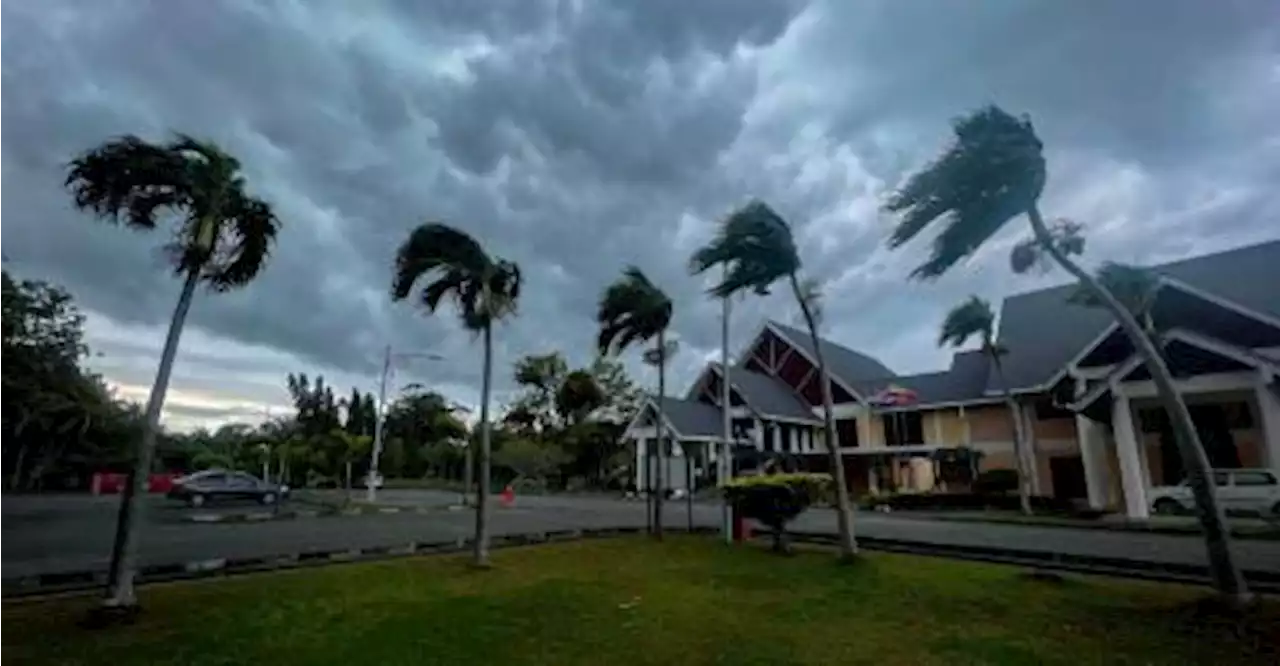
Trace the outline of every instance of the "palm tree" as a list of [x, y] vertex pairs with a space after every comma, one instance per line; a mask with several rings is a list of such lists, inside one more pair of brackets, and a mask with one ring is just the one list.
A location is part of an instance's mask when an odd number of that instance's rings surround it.
[[776, 281], [786, 279], [806, 321], [815, 355], [822, 392], [824, 420], [823, 437], [836, 487], [836, 506], [842, 559], [850, 559], [857, 554], [848, 489], [836, 438], [830, 379], [818, 333], [818, 321], [821, 317], [815, 283], [801, 280], [798, 275], [801, 263], [789, 224], [764, 202], [756, 200], [749, 203], [726, 218], [716, 237], [692, 256], [689, 268], [696, 275], [716, 266], [726, 268], [723, 280], [709, 290], [712, 296], [721, 299], [749, 289], [763, 296]]
[[652, 517], [655, 536], [660, 539], [663, 535], [662, 512], [663, 499], [664, 455], [666, 446], [665, 417], [665, 369], [673, 350], [666, 337], [673, 315], [672, 300], [637, 267], [631, 266], [624, 270], [622, 276], [605, 290], [599, 303], [597, 319], [600, 328], [597, 343], [598, 350], [603, 355], [620, 353], [635, 342], [656, 341], [656, 346], [646, 354], [646, 360], [657, 366], [659, 381], [658, 395], [655, 401], [657, 412], [657, 435], [656, 464], [651, 495], [653, 502]]
[[1208, 461], [1185, 403], [1180, 397], [1168, 368], [1156, 346], [1127, 307], [1098, 280], [1070, 258], [1083, 251], [1082, 225], [1067, 221], [1047, 225], [1037, 205], [1047, 178], [1043, 147], [1028, 118], [1016, 118], [996, 106], [989, 106], [954, 121], [955, 142], [937, 160], [913, 176], [886, 202], [885, 209], [901, 216], [888, 242], [893, 249], [907, 243], [931, 225], [940, 227], [927, 260], [912, 271], [912, 278], [934, 279], [973, 253], [1011, 219], [1026, 214], [1033, 236], [1017, 246], [1011, 258], [1016, 270], [1022, 271], [1046, 257], [1066, 269], [1118, 323], [1150, 372], [1175, 433], [1175, 438], [1197, 504], [1215, 588], [1235, 604], [1248, 597], [1248, 590], [1232, 556], [1229, 534], [1208, 473]]
[[489, 566], [488, 502], [490, 478], [491, 428], [489, 413], [492, 373], [492, 324], [515, 314], [521, 287], [521, 273], [516, 263], [490, 256], [476, 240], [466, 233], [441, 223], [428, 223], [414, 229], [398, 250], [392, 288], [393, 300], [400, 301], [407, 297], [419, 279], [428, 275], [430, 280], [420, 291], [421, 303], [433, 314], [446, 296], [454, 302], [464, 327], [483, 337], [484, 352], [480, 415], [479, 484], [475, 517], [474, 564], [483, 568]]
[[133, 583], [136, 551], [138, 514], [152, 464], [162, 408], [183, 327], [197, 285], [202, 282], [217, 293], [247, 286], [264, 266], [280, 225], [268, 204], [246, 193], [240, 162], [214, 144], [179, 134], [166, 143], [151, 143], [130, 134], [106, 142], [75, 157], [69, 164], [65, 182], [76, 207], [93, 213], [102, 220], [140, 231], [152, 231], [161, 225], [160, 214], [169, 213], [178, 224], [174, 238], [165, 248], [176, 275], [183, 277], [183, 286], [170, 323], [157, 373], [147, 404], [143, 437], [121, 500], [112, 552], [105, 608], [134, 612], [138, 607]]
[[989, 357], [1011, 418], [1014, 436], [1014, 447], [1015, 461], [1019, 477], [1019, 495], [1021, 508], [1024, 514], [1031, 515], [1029, 474], [1027, 470], [1027, 438], [1023, 422], [1018, 413], [1018, 408], [1005, 378], [1000, 358], [1004, 354], [994, 340], [994, 314], [989, 302], [974, 295], [948, 312], [941, 326], [938, 339], [938, 346], [962, 347], [970, 337], [976, 336], [980, 339], [982, 352]]

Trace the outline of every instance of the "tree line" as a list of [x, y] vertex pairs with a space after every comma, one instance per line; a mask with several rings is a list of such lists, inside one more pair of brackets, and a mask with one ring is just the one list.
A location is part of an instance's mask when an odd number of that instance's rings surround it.
[[[886, 243], [896, 249], [935, 229], [928, 258], [911, 273], [910, 279], [936, 280], [970, 256], [1015, 218], [1026, 217], [1031, 235], [1015, 247], [1010, 262], [1017, 272], [1052, 264], [1065, 268], [1092, 302], [1114, 317], [1148, 367], [1172, 425], [1199, 511], [1215, 585], [1226, 596], [1239, 600], [1248, 594], [1233, 558], [1222, 512], [1208, 479], [1206, 455], [1159, 348], [1131, 310], [1075, 259], [1085, 248], [1080, 223], [1044, 219], [1038, 202], [1048, 179], [1043, 144], [1029, 121], [990, 105], [955, 120], [953, 141], [937, 159], [909, 177], [885, 203], [884, 209], [898, 220]], [[239, 162], [214, 144], [180, 134], [169, 142], [154, 143], [132, 136], [113, 139], [73, 159], [65, 181], [76, 205], [104, 220], [146, 231], [157, 229], [162, 214], [177, 223], [177, 242], [170, 245], [175, 273], [183, 282], [145, 414], [141, 441], [133, 456], [135, 474], [125, 489], [105, 608], [136, 609], [132, 575], [137, 530], [133, 520], [144, 478], [156, 449], [160, 413], [180, 336], [196, 287], [203, 284], [216, 293], [246, 286], [265, 265], [281, 224], [269, 204], [247, 193]], [[392, 300], [412, 299], [431, 314], [450, 304], [463, 327], [482, 341], [481, 393], [475, 446], [463, 447], [476, 469], [474, 560], [479, 567], [488, 565], [488, 522], [492, 453], [497, 449], [490, 410], [494, 325], [516, 315], [524, 280], [518, 264], [489, 253], [480, 242], [460, 228], [431, 221], [412, 230], [390, 259]], [[720, 268], [723, 276], [708, 290], [711, 297], [724, 300], [739, 294], [764, 294], [779, 284], [792, 293], [809, 331], [822, 391], [823, 439], [836, 487], [836, 517], [842, 558], [856, 556], [852, 515], [835, 433], [830, 378], [818, 339], [822, 316], [819, 285], [801, 277], [803, 264], [788, 220], [766, 202], [753, 200], [724, 217], [713, 240], [690, 257], [690, 272], [696, 275]], [[668, 333], [674, 314], [671, 299], [636, 266], [603, 291], [598, 314], [600, 351], [615, 353], [638, 344], [654, 343], [644, 356], [659, 369], [660, 394], [664, 393], [666, 364], [675, 349]], [[568, 402], [563, 407], [520, 422], [540, 437], [549, 425], [568, 433], [574, 418]], [[661, 477], [659, 473], [655, 523], [661, 535]], [[541, 386], [538, 400], [552, 399], [552, 394]], [[663, 441], [664, 419], [658, 418], [659, 441]]]

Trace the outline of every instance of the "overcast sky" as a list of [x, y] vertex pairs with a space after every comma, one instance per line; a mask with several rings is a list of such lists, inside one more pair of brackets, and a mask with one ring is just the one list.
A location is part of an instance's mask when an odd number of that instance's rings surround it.
[[[883, 244], [890, 221], [876, 210], [885, 193], [944, 146], [951, 117], [989, 101], [1032, 116], [1047, 146], [1050, 174], [1043, 210], [1088, 224], [1087, 260], [1162, 261], [1277, 237], [1280, 213], [1280, 4], [1262, 1], [1027, 2], [686, 0], [214, 2], [44, 0], [3, 4], [3, 252], [12, 271], [65, 284], [86, 311], [95, 364], [128, 398], [144, 399], [179, 286], [155, 249], [162, 240], [109, 227], [69, 209], [61, 167], [72, 154], [118, 133], [160, 138], [173, 129], [213, 139], [243, 160], [252, 190], [273, 204], [285, 226], [270, 264], [255, 284], [231, 295], [198, 294], [182, 343], [165, 415], [172, 428], [260, 418], [265, 409], [286, 412], [285, 373], [321, 373], [341, 387], [374, 388], [382, 345], [441, 353], [446, 360], [407, 364], [395, 382], [428, 381], [461, 402], [477, 400], [481, 350], [449, 312], [432, 318], [388, 299], [392, 253], [410, 228], [430, 218], [456, 224], [523, 268], [526, 284], [519, 318], [496, 331], [499, 401], [510, 386], [510, 362], [525, 353], [562, 349], [575, 364], [591, 360], [596, 297], [627, 263], [637, 264], [676, 299], [675, 328], [683, 344], [672, 381], [681, 390], [718, 346], [718, 308], [684, 270], [689, 253], [712, 234], [715, 219], [753, 195], [773, 203], [795, 226], [806, 271], [826, 285], [826, 335], [906, 373], [944, 368], [950, 355], [932, 343], [943, 311], [970, 292], [994, 299], [1063, 278], [1013, 276], [1007, 268], [1007, 247], [1025, 231], [1021, 220], [971, 261], [931, 285], [905, 281], [925, 241], [891, 254]], [[766, 316], [794, 322], [796, 308], [782, 292], [738, 304], [732, 319], [735, 343], [744, 344]]]

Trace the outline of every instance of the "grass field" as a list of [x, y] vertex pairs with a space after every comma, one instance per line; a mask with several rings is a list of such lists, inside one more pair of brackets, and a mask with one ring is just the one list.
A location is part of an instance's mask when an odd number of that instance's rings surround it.
[[730, 548], [704, 537], [669, 538], [664, 545], [639, 538], [591, 541], [497, 551], [493, 570], [474, 571], [458, 556], [427, 557], [148, 587], [143, 590], [144, 616], [136, 625], [94, 630], [76, 627], [91, 599], [6, 603], [2, 619], [4, 664], [371, 664], [466, 664], [470, 666], [605, 664], [873, 664], [879, 666], [945, 664], [1218, 664], [1276, 663], [1264, 655], [1280, 638], [1280, 608], [1265, 604], [1246, 630], [1190, 620], [1190, 605], [1205, 595], [1202, 589], [1091, 578], [1056, 583], [1031, 580], [1016, 568], [908, 556], [870, 555], [853, 565], [839, 565], [828, 552], [807, 552], [786, 559], [753, 547]]

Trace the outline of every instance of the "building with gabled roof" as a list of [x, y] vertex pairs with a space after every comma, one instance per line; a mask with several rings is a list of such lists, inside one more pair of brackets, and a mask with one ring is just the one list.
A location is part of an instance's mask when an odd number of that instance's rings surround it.
[[[1026, 456], [1034, 493], [1087, 501], [1092, 507], [1118, 509], [1135, 518], [1148, 515], [1147, 489], [1181, 480], [1180, 461], [1148, 372], [1107, 312], [1067, 303], [1073, 286], [1065, 285], [1009, 296], [1001, 302], [998, 331], [1002, 376], [980, 351], [958, 351], [946, 370], [901, 376], [873, 357], [825, 339], [819, 343], [831, 374], [838, 440], [851, 489], [857, 493], [896, 489], [931, 490], [967, 478], [967, 470], [947, 469], [955, 458], [944, 453], [961, 448], [980, 453], [980, 468], [1014, 468], [1013, 423], [1020, 418], [1032, 441]], [[1209, 459], [1215, 467], [1280, 467], [1280, 241], [1273, 241], [1150, 267], [1161, 281], [1152, 312], [1169, 365], [1192, 412]], [[812, 340], [806, 331], [767, 320], [729, 369], [731, 435], [738, 450], [795, 455], [815, 471], [827, 468], [820, 441], [821, 399]], [[667, 397], [665, 404], [671, 440], [692, 445], [720, 443], [724, 438], [720, 387], [726, 373], [718, 363], [708, 363], [682, 398]], [[649, 401], [625, 434], [637, 442], [638, 486], [647, 484], [641, 462], [654, 438], [654, 404]], [[883, 405], [874, 399], [888, 389], [913, 395], [911, 404]], [[1012, 407], [1002, 399], [1002, 383], [1015, 395]], [[715, 447], [708, 447], [707, 460], [715, 460]]]

